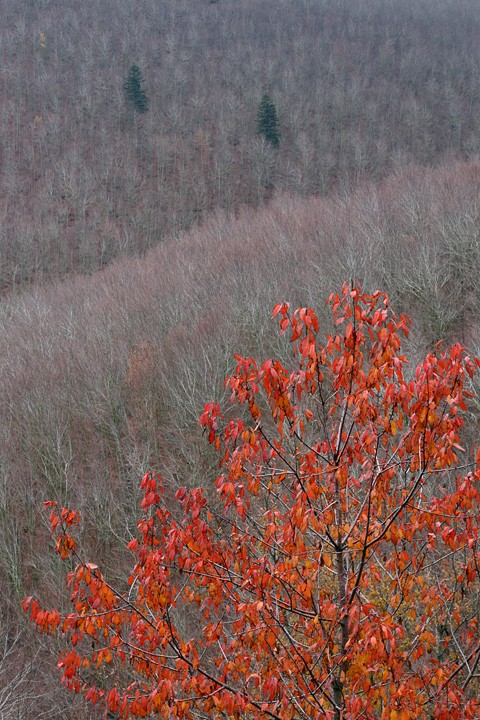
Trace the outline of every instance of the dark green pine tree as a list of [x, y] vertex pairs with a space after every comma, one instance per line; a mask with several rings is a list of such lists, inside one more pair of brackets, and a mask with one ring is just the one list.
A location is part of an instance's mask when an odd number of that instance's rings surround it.
[[268, 93], [264, 93], [259, 104], [257, 112], [258, 128], [258, 132], [275, 147], [279, 147], [280, 139], [278, 117], [275, 105]]
[[149, 103], [147, 95], [143, 87], [144, 81], [141, 70], [138, 65], [135, 64], [130, 67], [126, 78], [123, 87], [127, 104], [139, 113], [144, 113], [148, 111], [149, 107]]

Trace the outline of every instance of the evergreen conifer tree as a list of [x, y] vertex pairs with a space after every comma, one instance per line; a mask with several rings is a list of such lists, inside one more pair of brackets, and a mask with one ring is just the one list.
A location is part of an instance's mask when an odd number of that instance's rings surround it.
[[129, 70], [123, 86], [127, 104], [139, 113], [144, 113], [148, 111], [149, 107], [149, 102], [146, 92], [143, 87], [144, 80], [140, 69], [138, 65], [135, 64], [131, 66]]
[[278, 117], [275, 105], [268, 93], [264, 93], [259, 104], [257, 112], [258, 128], [258, 132], [266, 138], [274, 147], [278, 147], [280, 143], [280, 136], [278, 126]]

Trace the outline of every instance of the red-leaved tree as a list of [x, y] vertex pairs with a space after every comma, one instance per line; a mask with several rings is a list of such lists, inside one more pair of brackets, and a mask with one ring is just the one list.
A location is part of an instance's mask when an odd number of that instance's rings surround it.
[[401, 353], [400, 335], [408, 332], [408, 318], [394, 316], [383, 293], [363, 294], [359, 288], [346, 285], [329, 299], [337, 329], [320, 340], [318, 317], [307, 307], [291, 313], [286, 303], [275, 306], [281, 332], [291, 334], [292, 368], [272, 358], [259, 365], [252, 359], [238, 356], [236, 370], [226, 381], [233, 405], [223, 414], [217, 404], [209, 402], [200, 418], [210, 441], [221, 455], [221, 473], [216, 482], [216, 500], [209, 502], [203, 489], [180, 490], [167, 508], [159, 475], [147, 473], [142, 480], [143, 516], [138, 525], [138, 538], [128, 544], [136, 559], [127, 588], [113, 588], [97, 566], [82, 559], [72, 534], [80, 516], [51, 502], [51, 528], [59, 555], [78, 563], [68, 579], [72, 608], [68, 615], [42, 609], [35, 597], [26, 598], [24, 607], [41, 631], [63, 634], [67, 647], [59, 662], [64, 685], [116, 717], [305, 719], [348, 720], [455, 720], [479, 718], [480, 663], [479, 606], [480, 572], [480, 455], [462, 449], [460, 435], [471, 381], [479, 362], [458, 345], [428, 355], [414, 370]]

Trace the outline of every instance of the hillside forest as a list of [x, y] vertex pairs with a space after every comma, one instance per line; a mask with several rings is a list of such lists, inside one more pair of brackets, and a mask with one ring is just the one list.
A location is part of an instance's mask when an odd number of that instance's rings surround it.
[[[0, 586], [0, 719], [5, 720], [98, 720], [104, 709], [61, 687], [56, 661], [65, 649], [64, 637], [37, 632], [20, 607], [25, 596], [39, 597], [44, 606], [70, 612], [65, 580], [77, 561], [54, 554], [46, 501], [78, 510], [83, 520], [75, 532], [84, 557], [99, 566], [115, 587], [125, 586], [133, 564], [131, 548], [144, 514], [146, 473], [162, 473], [165, 513], [173, 512], [175, 495], [200, 486], [220, 517], [225, 496], [217, 497], [218, 451], [199, 421], [207, 402], [229, 408], [232, 389], [223, 381], [238, 372], [238, 355], [292, 365], [290, 333], [279, 334], [272, 310], [280, 303], [314, 308], [323, 336], [336, 330], [327, 298], [349, 283], [366, 293], [385, 292], [398, 318], [405, 312], [413, 320], [402, 342], [405, 382], [414, 382], [416, 364], [459, 343], [470, 357], [480, 356], [480, 8], [475, 0], [87, 0], [0, 0]], [[479, 434], [478, 376], [472, 373], [456, 434], [462, 478], [471, 469]], [[471, 619], [478, 616], [479, 567], [466, 586], [454, 585]], [[399, 711], [368, 716], [384, 720], [424, 717]], [[469, 692], [478, 694], [476, 661], [470, 662]], [[441, 582], [450, 577], [453, 563], [436, 565]], [[195, 614], [185, 620], [183, 631], [196, 624]]]

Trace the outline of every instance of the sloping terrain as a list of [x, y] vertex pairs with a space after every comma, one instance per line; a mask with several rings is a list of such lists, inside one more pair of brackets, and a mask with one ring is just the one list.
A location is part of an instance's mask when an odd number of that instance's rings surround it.
[[[23, 2], [0, 0], [0, 62], [0, 286], [6, 293], [14, 285], [99, 269], [118, 256], [139, 255], [161, 239], [197, 223], [215, 208], [237, 211], [244, 205], [258, 206], [277, 191], [322, 195], [354, 187], [365, 179], [383, 177], [407, 163], [434, 164], [446, 157], [470, 158], [480, 151], [480, 19], [476, 0], [341, 0], [241, 0], [161, 0], [83, 0], [47, 0]], [[257, 110], [264, 91], [270, 94], [279, 118], [280, 143], [278, 149], [258, 134]], [[149, 112], [137, 113], [125, 102], [123, 85], [132, 64], [140, 67], [149, 104]]]
[[[459, 340], [477, 354], [480, 346], [478, 273], [480, 269], [479, 215], [480, 169], [479, 163], [451, 163], [435, 170], [412, 166], [379, 184], [365, 186], [350, 197], [300, 199], [281, 195], [259, 211], [244, 209], [236, 219], [219, 212], [200, 228], [160, 244], [141, 259], [124, 259], [89, 277], [78, 277], [4, 298], [0, 320], [0, 381], [3, 389], [0, 410], [0, 565], [2, 616], [10, 619], [5, 634], [21, 627], [17, 618], [21, 596], [35, 591], [55, 603], [63, 568], [47, 553], [48, 533], [41, 502], [50, 498], [79, 507], [85, 519], [84, 545], [88, 556], [99, 559], [115, 579], [121, 577], [126, 566], [119, 548], [134, 534], [138, 507], [138, 479], [149, 466], [163, 471], [170, 493], [186, 483], [209, 486], [216, 474], [215, 461], [196, 421], [206, 401], [224, 397], [223, 379], [233, 362], [233, 354], [282, 355], [289, 349], [272, 331], [271, 310], [278, 300], [316, 307], [322, 313], [321, 301], [347, 278], [358, 280], [366, 290], [387, 289], [397, 310], [414, 316], [409, 352], [414, 357], [443, 338], [448, 342]], [[48, 696], [48, 717], [81, 717], [79, 708], [65, 709], [63, 694], [51, 700], [56, 677], [41, 680]], [[24, 643], [19, 642], [5, 665], [11, 673], [23, 666]], [[478, 415], [472, 417], [464, 442], [478, 438]], [[43, 653], [41, 638], [29, 638], [29, 647]], [[25, 699], [22, 717], [30, 717]]]

